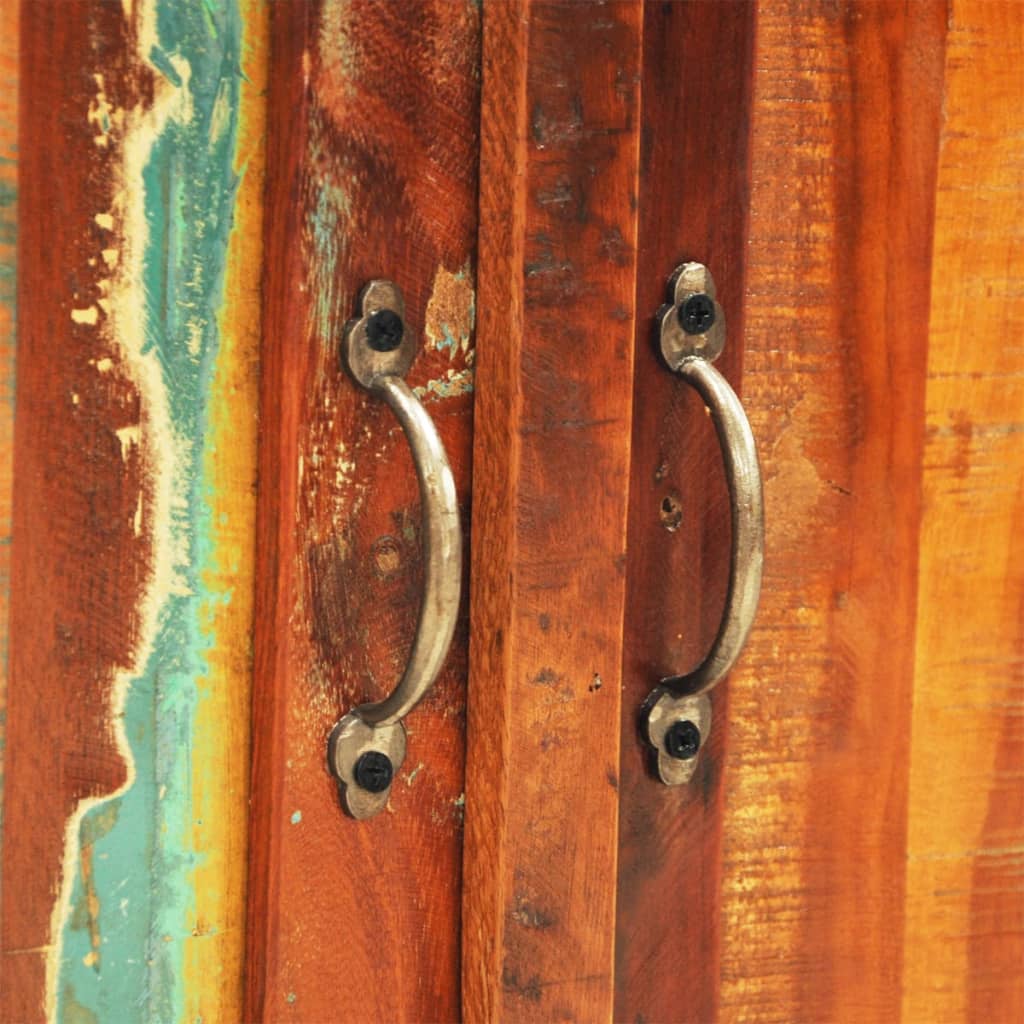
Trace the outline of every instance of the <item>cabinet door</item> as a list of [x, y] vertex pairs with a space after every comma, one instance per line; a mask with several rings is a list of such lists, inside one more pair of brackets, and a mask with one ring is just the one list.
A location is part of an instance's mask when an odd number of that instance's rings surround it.
[[359, 823], [344, 817], [327, 763], [327, 738], [335, 722], [360, 702], [384, 699], [401, 676], [415, 630], [423, 583], [420, 497], [407, 443], [390, 408], [352, 381], [338, 359], [344, 323], [356, 314], [358, 293], [371, 278], [390, 278], [404, 291], [408, 329], [418, 333], [419, 352], [408, 379], [436, 425], [452, 465], [466, 532], [470, 515], [479, 140], [480, 12], [474, 4], [440, 1], [414, 4], [346, 3], [284, 5], [273, 8], [268, 157], [260, 479], [264, 482], [257, 535], [252, 826], [246, 1013], [253, 1018], [327, 1020], [452, 1020], [458, 1017], [468, 606], [465, 601], [448, 663], [432, 691], [408, 719], [408, 753], [384, 813]]
[[[0, 7], [0, 606], [4, 627], [0, 1018], [6, 1021], [678, 1021], [1015, 1021], [1024, 1016], [1021, 741], [1023, 566], [1014, 528], [1024, 515], [1021, 68], [1024, 28], [1018, 3], [639, 0], [137, 0], [35, 0]], [[407, 443], [390, 409], [346, 374], [338, 350], [363, 284], [382, 276], [400, 285], [419, 350], [407, 379], [436, 426], [451, 464], [467, 546], [456, 635], [438, 682], [406, 720], [409, 747], [384, 811], [365, 821], [346, 817], [326, 761], [328, 736], [341, 715], [395, 687], [415, 633], [424, 577], [422, 503]], [[701, 398], [663, 364], [651, 335], [670, 273], [688, 259], [711, 267], [728, 330], [718, 367], [742, 398], [759, 444], [767, 511], [765, 579], [758, 619], [738, 668], [711, 693], [711, 722], [686, 785], [662, 785], [639, 725], [654, 684], [698, 664], [716, 636], [730, 576], [730, 503], [718, 440]]]

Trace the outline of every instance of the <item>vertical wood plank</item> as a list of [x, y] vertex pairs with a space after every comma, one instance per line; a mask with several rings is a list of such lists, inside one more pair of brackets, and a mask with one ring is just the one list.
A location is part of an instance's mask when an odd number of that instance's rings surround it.
[[753, 104], [751, 225], [748, 255], [744, 397], [761, 449], [766, 482], [767, 548], [764, 595], [748, 652], [731, 681], [723, 853], [721, 1017], [726, 1020], [895, 1020], [900, 1016], [908, 755], [914, 661], [914, 634], [931, 244], [947, 11], [945, 3], [822, 4], [794, 1], [759, 5]]
[[471, 0], [403, 4], [327, 1], [273, 6], [270, 94], [261, 442], [252, 829], [246, 1020], [456, 1020], [459, 1015], [459, 910], [462, 838], [464, 711], [467, 645], [465, 610], [448, 661], [432, 692], [407, 720], [410, 747], [385, 813], [360, 823], [344, 817], [326, 762], [326, 740], [335, 721], [357, 703], [383, 698], [397, 683], [413, 637], [422, 589], [419, 494], [406, 440], [388, 407], [359, 388], [339, 367], [339, 341], [362, 286], [373, 277], [391, 277], [405, 292], [408, 323], [423, 339], [408, 382], [420, 393], [441, 433], [463, 504], [469, 494], [479, 102], [479, 9]]
[[513, 2], [485, 8], [481, 217], [479, 396], [476, 433], [471, 671], [468, 743], [463, 1015], [466, 1020], [609, 1020], [613, 1012], [613, 960], [622, 635], [632, 376], [641, 31], [641, 4]]
[[691, 784], [678, 788], [665, 787], [651, 774], [649, 749], [638, 728], [639, 710], [660, 678], [695, 668], [717, 634], [729, 569], [729, 507], [718, 443], [702, 402], [687, 384], [665, 368], [653, 340], [653, 314], [666, 299], [666, 279], [683, 260], [699, 260], [712, 268], [728, 327], [726, 350], [717, 365], [738, 390], [744, 338], [743, 307], [748, 191], [748, 133], [755, 6], [751, 4], [686, 2], [645, 4], [634, 402], [623, 686], [615, 1020], [713, 1021], [717, 1006], [720, 843], [728, 704], [725, 685], [713, 692], [713, 726]]
[[18, 904], [4, 915], [1, 1000], [4, 1019], [240, 1019], [249, 686], [255, 450], [255, 341], [259, 331], [252, 289], [236, 282], [259, 261], [261, 19], [262, 5], [229, 1], [198, 6], [151, 0], [137, 4], [23, 4], [22, 27], [19, 325], [20, 336], [11, 615], [9, 838], [3, 851], [5, 880], [19, 891]]
[[1019, 534], [1024, 517], [1024, 134], [1021, 98], [1024, 61], [1024, 13], [1017, 3], [970, 4], [954, 0], [946, 52], [945, 113], [938, 176], [927, 387], [918, 617], [912, 733], [902, 1020], [985, 1021], [1001, 1024], [1024, 1019], [1024, 715], [1024, 551]]
[[[16, 279], [17, 185], [20, 4], [7, 2], [0, 10], [0, 850], [3, 842], [3, 799], [8, 663], [8, 627], [15, 378], [16, 328]], [[4, 896], [3, 877], [0, 873], [0, 916], [2, 916]]]
[[[202, 462], [198, 475], [205, 500], [204, 518], [200, 520], [198, 560], [207, 594], [196, 616], [206, 635], [206, 669], [197, 680], [197, 704], [191, 740], [191, 809], [195, 855], [191, 879], [195, 902], [182, 961], [183, 1021], [230, 1024], [242, 1019], [248, 856], [249, 762], [255, 558], [256, 470], [262, 299], [261, 278], [266, 142], [266, 98], [269, 50], [269, 8], [265, 0], [237, 0], [209, 7], [220, 24], [227, 67], [217, 84], [219, 102], [234, 105], [232, 150], [221, 167], [233, 194], [230, 210], [230, 232], [217, 249], [205, 256], [210, 276], [223, 275], [219, 304], [211, 314], [218, 339], [207, 391]], [[216, 105], [209, 114], [215, 124]]]
[[[23, 5], [21, 12], [21, 79], [19, 121], [26, 126], [19, 155], [19, 394], [14, 467], [19, 484], [14, 500], [3, 870], [5, 888], [17, 887], [18, 903], [5, 905], [2, 930], [0, 1005], [4, 1019], [35, 1021], [56, 1010], [54, 947], [61, 923], [50, 924], [63, 873], [78, 874], [76, 866], [65, 867], [65, 827], [81, 801], [120, 789], [127, 775], [110, 727], [110, 691], [115, 665], [128, 663], [135, 640], [134, 611], [142, 592], [150, 538], [133, 534], [132, 521], [143, 486], [138, 458], [122, 458], [115, 430], [138, 419], [138, 395], [122, 365], [114, 371], [115, 341], [72, 319], [71, 308], [89, 308], [79, 298], [97, 296], [108, 273], [98, 256], [107, 238], [94, 217], [112, 209], [117, 152], [93, 142], [98, 130], [88, 121], [90, 75], [127, 61], [127, 41], [119, 10], [87, 10], [85, 5]], [[130, 85], [106, 81], [105, 94], [122, 107]], [[53, 68], [81, 68], [84, 82]], [[94, 363], [106, 358], [111, 370], [101, 378]], [[80, 850], [76, 829], [69, 842], [75, 854]]]

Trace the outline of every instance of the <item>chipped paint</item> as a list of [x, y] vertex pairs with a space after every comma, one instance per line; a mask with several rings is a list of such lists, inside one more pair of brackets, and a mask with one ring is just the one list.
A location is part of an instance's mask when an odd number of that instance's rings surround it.
[[71, 309], [70, 316], [73, 322], [80, 324], [96, 325], [98, 321], [99, 313], [97, 306], [94, 305], [89, 307], [80, 309]]
[[475, 321], [475, 296], [470, 268], [468, 264], [454, 274], [441, 265], [436, 270], [431, 293], [426, 309], [425, 325], [426, 347], [447, 351], [451, 360], [460, 354], [464, 356], [468, 353]]
[[[121, 159], [121, 184], [113, 208], [95, 214], [96, 225], [115, 236], [98, 253], [113, 275], [96, 307], [71, 311], [108, 334], [140, 395], [141, 422], [116, 430], [123, 459], [139, 458], [148, 480], [135, 512], [133, 530], [152, 539], [150, 575], [139, 611], [138, 641], [129, 665], [113, 667], [110, 726], [128, 777], [117, 791], [83, 800], [67, 824], [61, 886], [53, 911], [47, 970], [47, 1013], [50, 1020], [238, 1020], [240, 1014], [249, 669], [255, 457], [257, 298], [262, 170], [262, 80], [266, 51], [266, 8], [256, 0], [209, 0], [200, 5], [150, 0], [125, 6], [138, 48], [137, 62], [154, 73], [153, 103], [124, 112], [110, 108], [101, 73], [87, 117]], [[110, 373], [112, 360], [99, 359], [96, 374]]]
[[96, 132], [93, 139], [94, 143], [101, 148], [106, 149], [110, 142], [111, 133], [116, 128], [120, 129], [123, 124], [123, 111], [115, 109], [109, 101], [105, 89], [103, 73], [93, 74], [93, 78], [96, 88], [96, 93], [90, 103], [87, 115], [88, 120]]
[[141, 425], [135, 424], [115, 430], [115, 434], [120, 444], [122, 461], [127, 461], [133, 448], [139, 445], [141, 438]]
[[421, 400], [442, 399], [452, 398], [462, 394], [471, 393], [474, 387], [474, 369], [472, 365], [459, 370], [449, 368], [442, 377], [430, 379], [426, 385], [417, 386], [412, 389]]
[[426, 309], [424, 328], [425, 350], [446, 353], [451, 364], [442, 374], [412, 389], [422, 401], [450, 399], [473, 391], [475, 353], [472, 343], [475, 320], [475, 295], [470, 264], [468, 260], [460, 270], [453, 272], [441, 265], [437, 267]]

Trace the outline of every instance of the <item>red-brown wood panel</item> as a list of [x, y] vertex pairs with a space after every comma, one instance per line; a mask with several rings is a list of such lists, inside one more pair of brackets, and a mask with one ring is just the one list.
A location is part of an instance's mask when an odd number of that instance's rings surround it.
[[[54, 73], [54, 68], [106, 68], [105, 94], [119, 108], [139, 102], [138, 86], [125, 75], [128, 30], [119, 6], [81, 3], [25, 4], [21, 19], [20, 124], [32, 128], [21, 133], [19, 180], [18, 349], [9, 656], [10, 678], [5, 763], [3, 873], [6, 894], [0, 943], [0, 1016], [9, 1021], [35, 1021], [44, 1018], [52, 913], [61, 877], [66, 823], [81, 799], [115, 790], [125, 782], [126, 770], [108, 721], [114, 670], [131, 664], [137, 627], [136, 604], [143, 589], [150, 530], [132, 528], [144, 484], [137, 446], [126, 456], [116, 430], [140, 422], [139, 397], [113, 339], [92, 324], [73, 321], [70, 309], [95, 302], [108, 271], [94, 256], [110, 241], [95, 215], [113, 206], [115, 153], [95, 144], [86, 73]], [[108, 360], [110, 372], [98, 373], [99, 360]]]
[[408, 381], [421, 392], [449, 453], [462, 503], [468, 503], [472, 384], [480, 14], [472, 0], [399, 4], [323, 2], [274, 5], [269, 128], [257, 610], [248, 1015], [263, 1020], [455, 1020], [459, 1014], [459, 910], [463, 803], [464, 690], [467, 642], [464, 615], [446, 666], [433, 691], [408, 719], [409, 752], [385, 813], [361, 823], [344, 817], [326, 764], [326, 741], [333, 723], [356, 703], [383, 697], [397, 683], [414, 633], [421, 590], [420, 499], [406, 440], [388, 407], [359, 388], [339, 366], [339, 340], [362, 284], [374, 277], [393, 278], [405, 292], [408, 325], [422, 334], [423, 345]]
[[632, 385], [635, 252], [642, 7], [638, 3], [513, 2], [485, 7], [481, 188], [480, 313], [472, 593], [472, 644], [468, 740], [463, 1013], [467, 1021], [609, 1020], [612, 1014], [622, 628]]
[[704, 262], [714, 275], [728, 330], [725, 351], [716, 364], [738, 391], [744, 342], [744, 269], [746, 250], [750, 92], [755, 6], [745, 3], [678, 2], [645, 4], [637, 284], [636, 355], [624, 646], [618, 897], [616, 929], [616, 1021], [712, 1021], [717, 1016], [720, 848], [728, 703], [725, 683], [712, 692], [713, 723], [692, 781], [681, 787], [664, 787], [651, 772], [649, 747], [638, 730], [639, 709], [661, 677], [691, 670], [703, 657], [717, 632], [729, 570], [729, 509], [719, 446], [702, 401], [684, 380], [667, 370], [655, 346], [654, 313], [666, 299], [666, 278], [686, 259]]

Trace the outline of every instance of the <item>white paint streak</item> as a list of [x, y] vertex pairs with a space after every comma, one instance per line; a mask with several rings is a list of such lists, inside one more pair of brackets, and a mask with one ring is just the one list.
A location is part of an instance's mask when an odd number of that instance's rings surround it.
[[98, 308], [94, 305], [89, 307], [81, 309], [72, 309], [70, 313], [71, 319], [76, 323], [81, 324], [96, 325], [98, 321]]
[[141, 439], [141, 429], [139, 423], [121, 428], [115, 431], [117, 437], [120, 444], [122, 461], [127, 461], [133, 447], [137, 447]]

